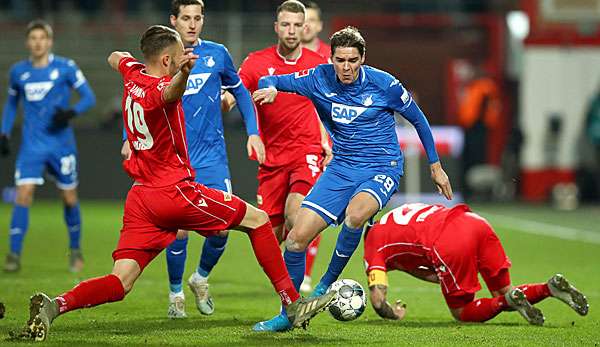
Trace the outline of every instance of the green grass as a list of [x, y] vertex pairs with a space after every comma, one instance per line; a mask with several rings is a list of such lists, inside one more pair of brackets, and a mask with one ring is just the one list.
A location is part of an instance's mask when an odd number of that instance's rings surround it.
[[[141, 345], [167, 346], [190, 345], [326, 345], [493, 345], [497, 346], [544, 345], [600, 345], [600, 311], [596, 306], [600, 300], [600, 244], [588, 243], [534, 235], [519, 231], [519, 226], [494, 225], [513, 263], [512, 276], [514, 284], [546, 281], [554, 273], [561, 272], [587, 294], [591, 307], [588, 317], [580, 317], [559, 301], [550, 299], [538, 304], [547, 317], [544, 327], [529, 326], [517, 313], [504, 313], [486, 324], [462, 324], [453, 322], [437, 286], [419, 281], [399, 272], [390, 273], [390, 299], [400, 298], [408, 304], [408, 315], [402, 323], [380, 320], [370, 307], [359, 320], [345, 323], [335, 321], [326, 313], [315, 318], [307, 331], [300, 330], [279, 334], [252, 333], [251, 326], [257, 321], [269, 318], [278, 311], [278, 300], [252, 254], [249, 242], [243, 234], [233, 235], [221, 262], [211, 274], [211, 287], [217, 310], [211, 317], [200, 316], [194, 308], [192, 295], [186, 287], [188, 319], [173, 321], [166, 318], [168, 288], [165, 261], [162, 254], [147, 268], [130, 295], [122, 302], [73, 312], [56, 319], [45, 345], [113, 345], [118, 346]], [[6, 317], [0, 321], [0, 345], [16, 344], [6, 340], [9, 330], [19, 328], [27, 318], [28, 297], [38, 289], [55, 296], [64, 292], [83, 279], [102, 275], [110, 271], [112, 264], [111, 252], [116, 244], [121, 221], [122, 202], [97, 202], [87, 201], [82, 203], [84, 226], [83, 247], [86, 264], [85, 270], [77, 276], [67, 272], [67, 235], [63, 224], [61, 204], [50, 202], [36, 202], [31, 211], [30, 228], [26, 241], [22, 261], [22, 271], [18, 274], [0, 273], [0, 299], [7, 307]], [[528, 220], [598, 232], [599, 208], [585, 208], [571, 213], [557, 213], [544, 207], [513, 205], [482, 205], [475, 208], [484, 215], [509, 215]], [[319, 275], [325, 270], [337, 233], [332, 230], [326, 230], [314, 273]], [[361, 257], [363, 252], [359, 249], [342, 276], [366, 284]], [[188, 250], [189, 255], [185, 278], [196, 268], [202, 237], [192, 237]], [[0, 205], [0, 225], [4, 231], [9, 222], [10, 205]], [[7, 249], [6, 233], [0, 238], [0, 250]], [[482, 290], [481, 296], [489, 295]]]

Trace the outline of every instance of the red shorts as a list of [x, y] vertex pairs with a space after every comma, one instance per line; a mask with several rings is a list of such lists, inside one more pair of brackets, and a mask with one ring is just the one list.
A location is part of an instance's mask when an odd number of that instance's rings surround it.
[[461, 307], [473, 300], [474, 294], [481, 288], [478, 278], [480, 272], [490, 290], [494, 291], [510, 284], [508, 272], [501, 270], [510, 268], [511, 263], [504, 250], [500, 241], [490, 225], [481, 217], [471, 212], [465, 212], [457, 215], [449, 220], [445, 226], [445, 230], [436, 241], [431, 252], [431, 257], [441, 284], [441, 288], [449, 308]]
[[271, 168], [259, 167], [258, 176], [259, 186], [258, 184], [257, 199], [258, 207], [266, 212], [269, 216], [274, 227], [281, 225], [284, 221], [284, 217], [285, 205], [287, 197], [290, 193], [298, 193], [306, 196], [321, 174], [322, 153], [311, 153], [305, 155], [299, 160], [291, 163], [285, 166]]
[[123, 220], [123, 225], [117, 247], [113, 254], [113, 260], [126, 259], [136, 260], [142, 269], [157, 255], [171, 243], [175, 240], [177, 231], [181, 229], [195, 231], [204, 236], [211, 236], [222, 230], [226, 230], [239, 225], [246, 212], [246, 203], [234, 195], [218, 190], [209, 188], [196, 182], [184, 181], [172, 186], [159, 188], [146, 187], [139, 185], [133, 186], [129, 192], [125, 204]]

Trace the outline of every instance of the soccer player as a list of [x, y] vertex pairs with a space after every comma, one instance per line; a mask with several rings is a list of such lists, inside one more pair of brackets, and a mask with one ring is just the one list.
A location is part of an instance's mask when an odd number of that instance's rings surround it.
[[[81, 71], [73, 60], [52, 54], [53, 30], [49, 24], [38, 19], [28, 24], [26, 31], [26, 44], [30, 54], [29, 59], [21, 61], [12, 66], [9, 73], [8, 99], [4, 107], [0, 132], [0, 155], [9, 155], [9, 137], [15, 121], [19, 100], [23, 101], [24, 119], [21, 146], [17, 156], [15, 174], [16, 196], [11, 219], [9, 236], [10, 248], [3, 269], [8, 272], [19, 271], [23, 241], [29, 225], [29, 209], [32, 203], [36, 185], [42, 185], [44, 181], [44, 171], [53, 177], [60, 192], [64, 205], [64, 217], [70, 239], [69, 246], [70, 250], [69, 267], [72, 272], [79, 272], [83, 266], [83, 258], [80, 245], [81, 227], [81, 217], [77, 191], [78, 179], [77, 161], [78, 157], [73, 129], [69, 125], [69, 121], [85, 112], [95, 104], [95, 96]], [[72, 88], [76, 90], [80, 97], [79, 101], [74, 105], [70, 104]]]
[[113, 52], [108, 59], [110, 66], [122, 75], [124, 82], [122, 107], [128, 142], [132, 151], [122, 166], [135, 182], [128, 194], [124, 210], [123, 225], [117, 247], [113, 253], [114, 265], [112, 274], [83, 281], [69, 291], [53, 299], [42, 293], [32, 296], [30, 304], [30, 317], [21, 337], [44, 341], [52, 322], [57, 316], [73, 310], [121, 300], [129, 292], [146, 265], [175, 240], [178, 229], [193, 230], [205, 236], [213, 235], [223, 230], [236, 228], [249, 236], [255, 255], [286, 308], [289, 323], [296, 327], [301, 326], [330, 303], [335, 294], [329, 294], [316, 299], [301, 299], [287, 272], [267, 215], [231, 194], [204, 186], [194, 181], [194, 172], [189, 160], [181, 99], [186, 90], [186, 85], [193, 66], [199, 56], [192, 54], [192, 49], [185, 50], [179, 35], [175, 30], [156, 24], [145, 30], [140, 43], [146, 66], [125, 52]]
[[[293, 226], [300, 204], [319, 177], [322, 166], [327, 164], [331, 159], [331, 150], [327, 133], [320, 123], [314, 107], [308, 98], [292, 94], [283, 94], [273, 104], [257, 105], [261, 135], [266, 145], [266, 161], [259, 165], [258, 177], [259, 183], [257, 195], [258, 206], [267, 212], [280, 241], [284, 240], [286, 234]], [[327, 62], [326, 58], [301, 46], [302, 31], [305, 25], [305, 7], [298, 1], [284, 1], [277, 9], [274, 28], [278, 38], [277, 45], [250, 54], [241, 65], [239, 73], [244, 84], [251, 91], [257, 90], [259, 80], [262, 76], [286, 74], [305, 70]], [[310, 262], [315, 258], [307, 256]]]
[[[241, 82], [228, 51], [223, 45], [200, 38], [204, 21], [204, 4], [202, 0], [172, 0], [170, 20], [171, 24], [180, 35], [186, 47], [193, 47], [193, 53], [202, 57], [192, 69], [182, 101], [184, 111], [190, 161], [196, 173], [196, 181], [208, 187], [232, 193], [231, 182], [225, 143], [221, 107], [221, 90], [228, 91], [227, 96], [232, 96], [239, 109], [245, 123], [248, 136], [247, 147], [248, 155], [256, 154], [259, 164], [264, 161], [264, 146], [258, 134], [255, 109], [249, 92]], [[214, 305], [209, 292], [208, 277], [225, 250], [227, 233], [207, 237], [204, 243], [198, 267], [188, 280], [188, 284], [195, 296], [196, 306], [200, 313], [210, 316], [214, 311]], [[170, 286], [168, 318], [186, 318], [182, 280], [186, 259], [188, 236], [186, 231], [180, 231], [177, 238], [166, 250]]]
[[[343, 224], [328, 269], [315, 288], [313, 295], [324, 293], [330, 284], [337, 279], [360, 242], [364, 224], [386, 205], [391, 196], [397, 189], [399, 180], [403, 173], [403, 158], [395, 131], [394, 112], [398, 112], [413, 124], [425, 148], [430, 164], [431, 176], [441, 193], [448, 199], [452, 199], [452, 190], [449, 180], [440, 163], [427, 119], [408, 92], [395, 77], [383, 71], [364, 65], [366, 43], [356, 28], [348, 27], [333, 34], [331, 38], [333, 64], [325, 64], [293, 74], [278, 76], [264, 76], [259, 82], [259, 90], [253, 93], [254, 102], [262, 105], [270, 103], [284, 95], [278, 95], [278, 90], [295, 93], [306, 96], [314, 103], [321, 119], [332, 137], [334, 158], [313, 188], [303, 201], [294, 226], [287, 238], [284, 257], [289, 273], [297, 288], [301, 285], [305, 268], [305, 251], [312, 239], [330, 224]], [[284, 317], [277, 316], [270, 320], [260, 323], [264, 330], [283, 330], [287, 328]]]
[[[414, 203], [401, 206], [387, 213], [366, 233], [364, 259], [366, 264], [371, 303], [381, 318], [397, 320], [405, 317], [406, 307], [397, 301], [393, 306], [386, 301], [386, 293], [388, 289], [387, 272], [393, 270], [403, 271], [419, 279], [440, 284], [441, 290], [452, 315], [457, 320], [467, 322], [482, 322], [491, 319], [503, 311], [516, 310], [531, 324], [540, 325], [545, 321], [542, 312], [532, 305], [549, 297], [554, 297], [564, 302], [582, 316], [587, 315], [589, 307], [586, 297], [568, 282], [564, 276], [556, 274], [546, 283], [512, 286], [509, 273], [511, 264], [497, 236], [486, 220], [474, 213], [465, 205], [448, 208], [442, 206]], [[480, 273], [493, 297], [474, 300], [475, 293], [482, 288], [477, 278]]]
[[318, 36], [323, 28], [323, 23], [321, 18], [322, 12], [318, 4], [313, 1], [304, 2], [306, 9], [306, 25], [301, 40], [304, 47], [318, 53], [328, 59], [331, 57], [331, 47], [327, 44], [320, 40]]

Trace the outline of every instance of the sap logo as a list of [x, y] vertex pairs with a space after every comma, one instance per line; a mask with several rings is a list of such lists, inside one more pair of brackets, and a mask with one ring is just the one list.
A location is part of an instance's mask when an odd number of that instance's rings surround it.
[[333, 121], [344, 124], [349, 124], [368, 109], [365, 107], [348, 106], [342, 104], [332, 103], [331, 113]]
[[211, 73], [201, 73], [199, 74], [193, 74], [189, 76], [187, 83], [186, 90], [184, 94], [185, 95], [191, 95], [196, 94], [200, 91], [207, 81], [211, 75]]
[[39, 101], [43, 100], [50, 90], [53, 88], [54, 82], [50, 81], [45, 82], [40, 82], [26, 83], [24, 87], [26, 99], [31, 102], [35, 101]]

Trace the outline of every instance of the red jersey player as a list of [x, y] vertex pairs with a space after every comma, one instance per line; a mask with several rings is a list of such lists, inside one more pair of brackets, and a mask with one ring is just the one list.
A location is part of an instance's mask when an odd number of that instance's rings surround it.
[[[259, 166], [258, 177], [259, 183], [257, 195], [258, 206], [268, 213], [274, 230], [281, 242], [285, 237], [285, 230], [291, 230], [300, 204], [320, 175], [322, 166], [332, 158], [327, 135], [318, 118], [315, 108], [309, 99], [295, 94], [282, 93], [273, 104], [257, 105], [260, 135], [265, 145], [266, 161]], [[281, 4], [276, 11], [277, 21], [273, 24], [278, 37], [278, 44], [250, 54], [241, 65], [239, 72], [242, 81], [251, 93], [257, 90], [259, 78], [263, 76], [302, 72], [328, 61], [323, 57], [300, 45], [300, 39], [305, 22], [305, 8], [299, 1], [289, 0]], [[326, 157], [323, 163], [323, 153]]]
[[[387, 213], [366, 233], [364, 258], [366, 263], [371, 302], [375, 310], [384, 319], [403, 319], [406, 307], [398, 301], [392, 306], [386, 301], [387, 283], [387, 271], [400, 270], [424, 280], [440, 284], [443, 295], [455, 319], [467, 322], [482, 322], [491, 319], [503, 311], [516, 310], [531, 324], [540, 325], [545, 321], [542, 312], [532, 305], [551, 296], [564, 302], [581, 315], [587, 315], [589, 307], [586, 297], [574, 287], [560, 274], [555, 275], [546, 283], [524, 285], [512, 287], [509, 274], [511, 264], [497, 236], [486, 220], [474, 213], [465, 205], [459, 205], [453, 208], [416, 203], [401, 206]], [[482, 289], [477, 278], [480, 273], [493, 297], [474, 300], [475, 293]]]
[[148, 263], [174, 240], [178, 229], [193, 230], [204, 236], [213, 235], [220, 230], [237, 229], [248, 234], [256, 257], [281, 298], [282, 305], [287, 306], [287, 317], [293, 326], [300, 326], [330, 303], [333, 295], [324, 296], [316, 300], [301, 299], [287, 272], [267, 215], [233, 195], [194, 182], [194, 172], [190, 164], [186, 146], [185, 127], [181, 100], [191, 68], [198, 57], [192, 54], [190, 49], [185, 51], [178, 32], [156, 24], [145, 31], [141, 39], [141, 48], [147, 65], [142, 64], [125, 52], [114, 52], [107, 58], [112, 68], [120, 72], [124, 81], [123, 112], [131, 154], [124, 162], [125, 171], [136, 181], [127, 196], [119, 242], [113, 254], [114, 266], [111, 274], [82, 282], [69, 291], [53, 299], [42, 293], [32, 296], [30, 304], [30, 318], [20, 337], [37, 340], [45, 340], [52, 321], [59, 315], [77, 309], [122, 300]]

